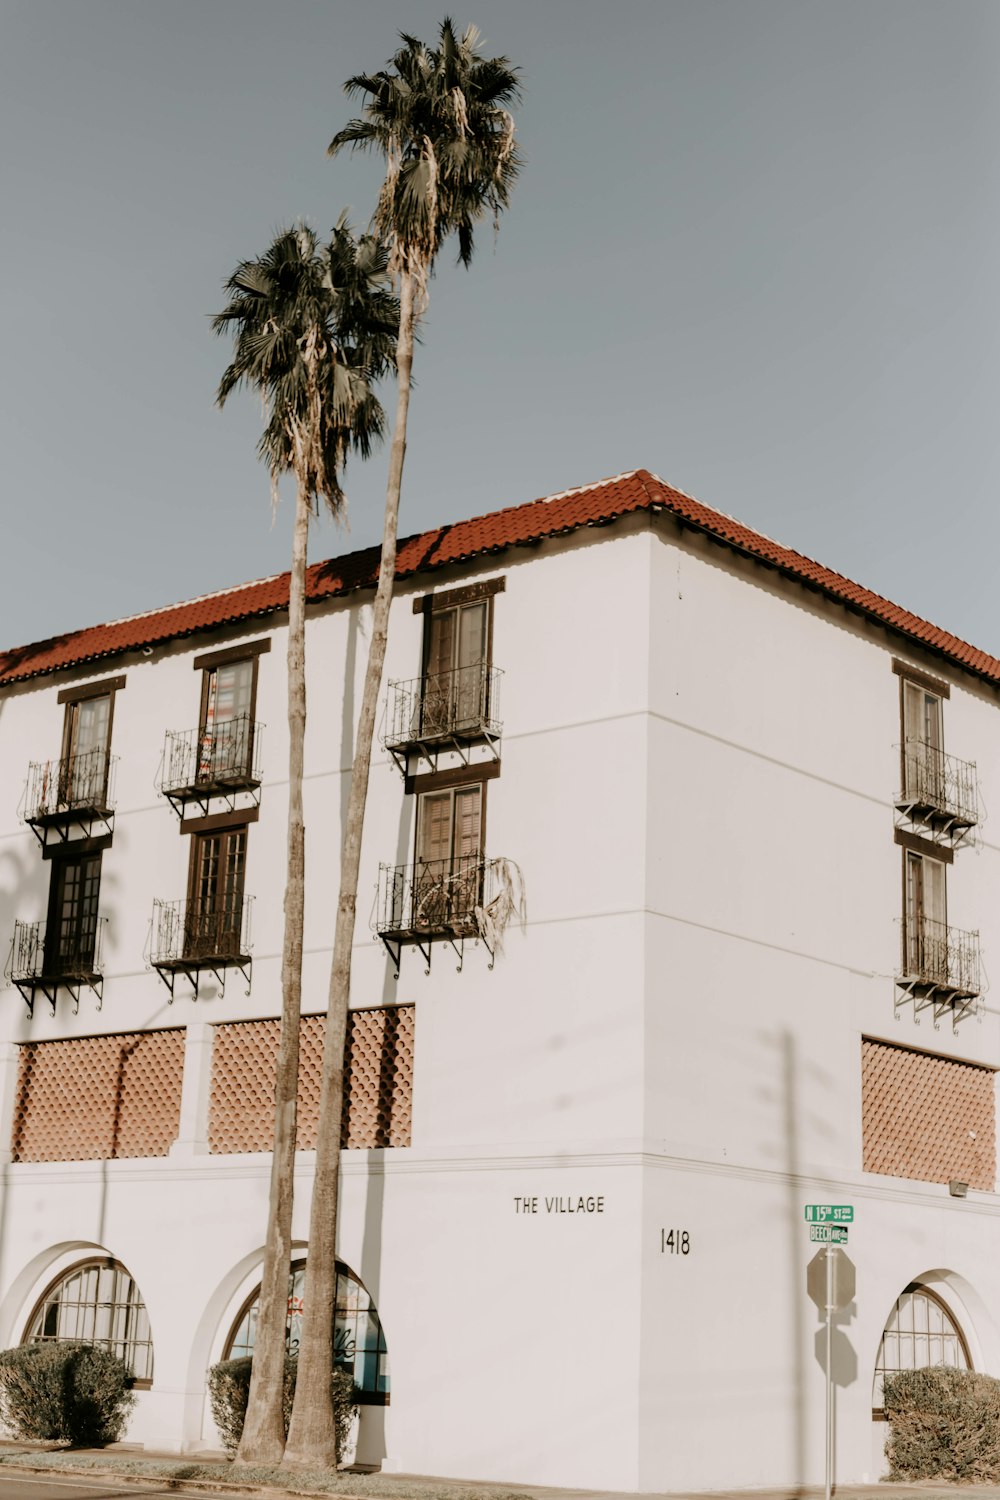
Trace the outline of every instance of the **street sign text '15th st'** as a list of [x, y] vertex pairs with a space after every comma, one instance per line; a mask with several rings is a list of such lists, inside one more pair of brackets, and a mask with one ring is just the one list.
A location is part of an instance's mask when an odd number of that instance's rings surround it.
[[852, 1205], [814, 1205], [805, 1205], [804, 1216], [807, 1223], [851, 1223], [854, 1219], [854, 1210]]

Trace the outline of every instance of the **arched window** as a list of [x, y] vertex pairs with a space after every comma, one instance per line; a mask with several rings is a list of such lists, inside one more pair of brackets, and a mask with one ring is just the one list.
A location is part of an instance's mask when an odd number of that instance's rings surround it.
[[[386, 1343], [376, 1308], [365, 1288], [349, 1268], [337, 1261], [337, 1283], [334, 1325], [334, 1364], [351, 1370], [360, 1400], [367, 1404], [387, 1403], [389, 1387]], [[229, 1359], [253, 1354], [261, 1288], [259, 1284], [239, 1313], [226, 1345], [223, 1357]], [[305, 1261], [293, 1262], [290, 1275], [286, 1329], [286, 1340], [289, 1353], [294, 1356], [298, 1353], [301, 1331], [305, 1274]]]
[[915, 1283], [908, 1286], [897, 1301], [888, 1319], [877, 1356], [873, 1393], [873, 1414], [882, 1417], [883, 1378], [901, 1371], [944, 1365], [959, 1369], [971, 1369], [971, 1360], [965, 1338], [943, 1301], [927, 1286]]
[[123, 1266], [109, 1258], [77, 1264], [59, 1276], [44, 1292], [29, 1321], [23, 1342], [56, 1342], [80, 1340], [105, 1348], [122, 1358], [131, 1371], [139, 1388], [151, 1386], [153, 1370], [153, 1350], [147, 1312], [134, 1280]]

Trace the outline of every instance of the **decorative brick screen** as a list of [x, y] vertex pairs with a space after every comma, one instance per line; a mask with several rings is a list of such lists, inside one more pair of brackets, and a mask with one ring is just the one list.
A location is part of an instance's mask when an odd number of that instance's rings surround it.
[[993, 1192], [996, 1175], [994, 1073], [989, 1069], [867, 1040], [862, 1042], [862, 1097], [863, 1169], [870, 1172], [940, 1183], [958, 1179], [977, 1189]]
[[[345, 1104], [342, 1122], [342, 1146], [352, 1148], [409, 1146], [411, 1139], [414, 1026], [413, 1005], [353, 1011], [349, 1015], [346, 1047]], [[273, 1139], [273, 1092], [279, 1025], [277, 1020], [219, 1025], [214, 1032], [209, 1123], [210, 1151], [218, 1153], [270, 1151]], [[297, 1148], [314, 1149], [317, 1135], [324, 1023], [324, 1017], [302, 1017], [297, 1122]]]
[[14, 1162], [78, 1161], [166, 1155], [179, 1130], [184, 1052], [183, 1029], [23, 1044], [20, 1048], [18, 1085], [12, 1139]]

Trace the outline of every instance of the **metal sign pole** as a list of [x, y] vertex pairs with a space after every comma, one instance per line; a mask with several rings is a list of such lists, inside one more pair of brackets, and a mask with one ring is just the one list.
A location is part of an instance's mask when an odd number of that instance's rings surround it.
[[833, 1469], [833, 1400], [832, 1341], [834, 1302], [834, 1259], [836, 1252], [832, 1245], [827, 1245], [826, 1250], [826, 1424], [825, 1493], [825, 1500], [831, 1500]]

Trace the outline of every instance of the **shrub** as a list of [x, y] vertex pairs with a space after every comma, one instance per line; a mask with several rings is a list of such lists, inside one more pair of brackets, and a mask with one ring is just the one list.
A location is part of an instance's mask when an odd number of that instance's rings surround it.
[[135, 1401], [131, 1374], [123, 1361], [104, 1348], [80, 1342], [34, 1343], [0, 1352], [0, 1418], [20, 1438], [64, 1441], [76, 1446], [102, 1446], [120, 1439]]
[[[248, 1400], [252, 1357], [247, 1356], [217, 1363], [209, 1372], [209, 1391], [212, 1415], [227, 1452], [232, 1457], [237, 1450], [242, 1434]], [[337, 1459], [339, 1463], [347, 1441], [352, 1421], [358, 1408], [357, 1397], [350, 1370], [339, 1367], [334, 1369], [331, 1380], [331, 1390], [334, 1408]], [[294, 1396], [298, 1364], [295, 1358], [286, 1355], [284, 1370], [283, 1401], [284, 1426], [287, 1433]]]
[[909, 1481], [934, 1479], [1000, 1483], [1000, 1381], [981, 1374], [944, 1367], [901, 1372], [884, 1380], [884, 1410], [891, 1429], [886, 1447], [891, 1479]]

